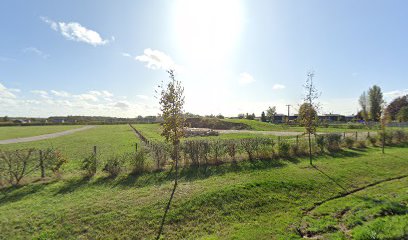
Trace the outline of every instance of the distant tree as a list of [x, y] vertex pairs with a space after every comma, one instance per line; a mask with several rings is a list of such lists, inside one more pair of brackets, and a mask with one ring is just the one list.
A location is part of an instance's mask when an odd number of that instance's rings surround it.
[[399, 111], [397, 115], [397, 120], [400, 122], [408, 122], [408, 106], [403, 106], [405, 107], [402, 107]]
[[219, 114], [215, 117], [219, 119], [224, 119], [224, 116], [221, 114]]
[[247, 112], [245, 118], [249, 120], [254, 120], [255, 118], [255, 114], [253, 113], [254, 114], [249, 114]]
[[386, 109], [389, 114], [391, 118], [391, 120], [397, 120], [397, 116], [400, 111], [400, 109], [406, 106], [408, 106], [408, 95], [406, 95], [404, 96], [395, 98], [387, 107]]
[[369, 105], [370, 119], [377, 122], [380, 120], [382, 113], [382, 105], [384, 104], [383, 95], [380, 87], [376, 85], [375, 85], [369, 89], [368, 93], [369, 101]]
[[299, 110], [299, 116], [308, 136], [309, 148], [309, 157], [310, 163], [312, 166], [312, 151], [311, 134], [315, 134], [318, 121], [317, 120], [317, 115], [318, 103], [316, 102], [319, 96], [319, 94], [314, 84], [313, 80], [314, 74], [312, 71], [307, 74], [307, 79], [305, 85], [304, 84], [305, 92], [304, 102]]
[[362, 120], [366, 121], [366, 123], [369, 119], [369, 103], [367, 97], [365, 90], [359, 98], [359, 103], [361, 107], [361, 114]]
[[276, 114], [276, 108], [275, 106], [271, 107], [269, 106], [267, 110], [267, 114], [266, 112], [267, 117], [270, 121], [271, 123], [274, 122], [274, 118]]
[[8, 122], [9, 121], [9, 117], [8, 116], [4, 116], [3, 118], [3, 122]]
[[264, 111], [262, 111], [261, 116], [261, 120], [262, 122], [266, 122], [267, 121], [266, 116]]
[[241, 119], [242, 119], [246, 116], [245, 115], [241, 113], [242, 114], [238, 114], [238, 118]]

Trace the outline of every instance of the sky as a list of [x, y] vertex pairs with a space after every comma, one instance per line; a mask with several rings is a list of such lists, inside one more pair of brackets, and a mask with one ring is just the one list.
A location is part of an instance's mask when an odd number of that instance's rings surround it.
[[335, 113], [348, 115], [358, 112], [358, 96], [374, 84], [381, 86], [386, 102], [408, 93], [408, 1], [344, 0], [339, 1], [295, 0], [187, 0], [111, 1], [91, 0], [63, 1], [41, 0], [37, 1], [5, 0], [0, 3], [0, 116], [16, 116], [39, 117], [74, 115], [90, 115], [124, 117], [156, 115], [160, 112], [156, 91], [159, 83], [168, 81], [167, 68], [176, 69], [176, 79], [181, 81], [185, 92], [185, 111], [202, 115], [221, 113], [225, 116], [236, 116], [240, 113], [254, 113], [258, 116], [270, 106], [276, 106], [278, 113], [287, 113], [287, 105], [291, 105], [291, 114], [296, 113], [304, 96], [304, 84], [309, 70], [315, 73], [314, 81], [319, 92], [320, 114]]

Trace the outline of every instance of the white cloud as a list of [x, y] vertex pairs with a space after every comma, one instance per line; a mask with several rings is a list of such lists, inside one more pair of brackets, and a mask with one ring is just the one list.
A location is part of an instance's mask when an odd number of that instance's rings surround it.
[[384, 96], [390, 98], [395, 98], [403, 96], [408, 95], [408, 89], [404, 89], [402, 90], [396, 90], [388, 92], [386, 92], [385, 91]]
[[136, 95], [136, 97], [141, 98], [139, 99], [147, 100], [148, 98], [148, 96], [144, 95]]
[[16, 98], [16, 97], [12, 92], [12, 90], [7, 88], [2, 84], [0, 82], [0, 98]]
[[29, 91], [32, 93], [38, 95], [43, 98], [46, 99], [50, 98], [47, 91], [41, 90], [31, 90], [33, 91]]
[[128, 103], [126, 102], [118, 102], [113, 105], [113, 106], [117, 108], [119, 108], [123, 110], [128, 109], [130, 107]]
[[81, 100], [90, 101], [97, 102], [99, 100], [97, 96], [94, 95], [89, 93], [85, 93], [86, 94], [84, 94], [77, 95], [73, 96]]
[[[146, 50], [145, 48], [143, 55], [137, 56], [136, 55], [135, 60], [145, 63], [146, 63], [146, 67], [152, 69], [162, 69], [167, 70], [171, 69], [180, 70], [180, 67], [175, 64], [171, 57], [164, 53], [158, 50], [153, 50], [149, 48], [147, 48]], [[127, 53], [126, 56], [128, 55]]]
[[244, 85], [245, 85], [255, 82], [255, 79], [248, 73], [245, 72], [240, 74], [239, 84]]
[[285, 85], [279, 84], [274, 84], [272, 88], [274, 90], [280, 90], [285, 88]]
[[[67, 22], [69, 23], [61, 22], [56, 22], [45, 17], [41, 17], [41, 20], [50, 25], [52, 29], [59, 32], [67, 39], [79, 42], [83, 42], [95, 46], [104, 45], [110, 41], [102, 38], [99, 33], [93, 30], [88, 29], [79, 23], [75, 22]], [[112, 41], [114, 41], [114, 37], [112, 37]]]
[[33, 53], [37, 55], [42, 58], [46, 59], [50, 56], [49, 55], [34, 47], [29, 47], [22, 50], [25, 53]]
[[69, 97], [70, 95], [69, 93], [65, 91], [61, 91], [51, 90], [50, 92], [54, 95], [58, 97]]
[[120, 54], [125, 57], [130, 57], [131, 58], [132, 57], [131, 54], [123, 52], [123, 53]]

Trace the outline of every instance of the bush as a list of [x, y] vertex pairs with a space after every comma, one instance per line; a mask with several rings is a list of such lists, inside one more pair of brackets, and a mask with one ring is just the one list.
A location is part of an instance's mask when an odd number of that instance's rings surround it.
[[85, 172], [85, 176], [87, 177], [91, 177], [95, 175], [97, 170], [97, 159], [96, 154], [92, 154], [87, 157], [83, 159], [82, 164], [82, 170], [86, 171]]
[[360, 140], [355, 143], [356, 147], [361, 149], [362, 148], [366, 148], [367, 146], [365, 141], [361, 140]]
[[231, 140], [226, 142], [226, 149], [227, 153], [234, 163], [235, 161], [236, 163], [236, 155], [238, 147], [238, 145], [236, 141]]
[[332, 134], [328, 134], [325, 136], [326, 146], [328, 151], [331, 152], [339, 151], [340, 149], [341, 138], [341, 134], [331, 133]]
[[257, 151], [259, 146], [257, 141], [253, 138], [249, 138], [245, 139], [242, 139], [241, 142], [241, 146], [244, 151], [248, 154], [248, 157], [250, 161], [254, 160], [254, 155]]
[[324, 152], [325, 146], [326, 146], [325, 137], [324, 135], [315, 135], [316, 143], [320, 151], [320, 152]]
[[346, 137], [344, 140], [344, 143], [347, 148], [352, 148], [354, 145], [355, 141], [354, 139], [350, 137]]
[[194, 165], [199, 165], [199, 160], [200, 156], [199, 147], [200, 147], [198, 141], [190, 140], [189, 141], [185, 141], [182, 146], [182, 149], [188, 158], [191, 160], [191, 164]]
[[103, 169], [103, 171], [108, 173], [111, 177], [115, 177], [119, 175], [122, 172], [124, 165], [126, 157], [126, 155], [121, 155], [123, 156], [117, 155], [116, 155], [109, 157]]
[[290, 147], [291, 148], [290, 151], [293, 156], [306, 156], [308, 153], [308, 146], [306, 142], [302, 141], [297, 144], [291, 144]]
[[408, 137], [406, 132], [402, 130], [396, 130], [392, 132], [393, 138], [397, 143], [403, 143], [407, 141], [407, 137]]
[[2, 162], [1, 171], [4, 179], [7, 178], [10, 185], [19, 185], [22, 179], [29, 174], [37, 169], [39, 165], [38, 166], [39, 161], [34, 156], [35, 149], [31, 148], [32, 149], [24, 149], [12, 151], [0, 151], [0, 162]]
[[380, 131], [378, 134], [378, 141], [382, 144], [383, 144], [383, 140], [385, 145], [392, 145], [393, 143], [393, 134], [390, 132], [386, 132]]
[[169, 156], [169, 147], [167, 144], [163, 143], [154, 143], [150, 145], [150, 150], [151, 156], [155, 162], [156, 164], [156, 169], [159, 170], [163, 169], [163, 168], [165, 165]]
[[212, 156], [215, 164], [219, 164], [221, 162], [220, 158], [226, 153], [226, 145], [220, 140], [214, 140], [216, 141], [212, 141], [210, 145], [211, 153]]
[[281, 157], [286, 158], [284, 157], [289, 157], [290, 155], [290, 144], [288, 142], [284, 141], [280, 141], [277, 146], [278, 146], [278, 152], [280, 156]]
[[44, 151], [43, 152], [43, 159], [45, 166], [45, 168], [50, 170], [52, 171], [54, 175], [58, 175], [59, 173], [60, 168], [65, 164], [67, 163], [67, 160], [62, 154], [59, 150], [56, 150], [52, 148], [49, 148]]
[[377, 138], [375, 137], [368, 137], [368, 141], [370, 142], [373, 147], [377, 146]]
[[136, 152], [137, 153], [130, 154], [132, 170], [132, 174], [140, 174], [146, 171], [147, 169], [146, 162], [147, 154], [147, 150], [144, 148], [140, 148], [140, 151]]

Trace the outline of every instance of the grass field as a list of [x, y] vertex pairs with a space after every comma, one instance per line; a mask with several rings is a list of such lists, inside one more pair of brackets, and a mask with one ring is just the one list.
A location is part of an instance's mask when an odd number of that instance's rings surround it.
[[[386, 155], [381, 154], [378, 148], [357, 151], [349, 150], [331, 155], [325, 155], [315, 159], [315, 168], [311, 167], [305, 159], [244, 162], [234, 165], [211, 166], [204, 168], [186, 168], [181, 171], [181, 178], [164, 229], [164, 239], [301, 239], [299, 231], [308, 232], [314, 236], [323, 236], [327, 239], [344, 239], [348, 236], [358, 239], [365, 239], [366, 233], [381, 237], [377, 239], [399, 239], [407, 236], [407, 199], [408, 183], [407, 178], [385, 181], [389, 179], [407, 174], [408, 164], [407, 158], [408, 148], [404, 147], [386, 148]], [[40, 182], [16, 189], [11, 188], [0, 190], [0, 239], [20, 238], [49, 239], [153, 239], [157, 233], [163, 212], [172, 188], [173, 173], [165, 172], [158, 172], [135, 176], [121, 176], [113, 180], [101, 174], [90, 180], [77, 177], [67, 177], [61, 180], [44, 183]], [[318, 203], [359, 188], [363, 189], [352, 194], [323, 203], [311, 211], [307, 210]], [[365, 188], [363, 187], [378, 181], [385, 182]]]
[[83, 131], [60, 137], [44, 140], [32, 142], [1, 145], [0, 149], [5, 150], [27, 148], [45, 149], [51, 147], [60, 150], [68, 160], [68, 164], [63, 166], [65, 171], [71, 171], [79, 168], [79, 164], [83, 158], [89, 156], [93, 151], [93, 146], [97, 146], [97, 151], [101, 159], [103, 160], [115, 154], [121, 154], [121, 153], [134, 151], [135, 147], [135, 143], [139, 143], [139, 139], [135, 137], [133, 130], [127, 125], [101, 125], [88, 130]]
[[0, 127], [0, 140], [10, 139], [17, 138], [28, 137], [58, 132], [78, 128], [83, 126], [77, 125], [63, 125], [61, 126], [22, 126]]
[[[272, 131], [293, 132], [304, 132], [305, 128], [304, 127], [285, 125], [287, 124], [273, 124], [259, 121], [255, 120], [239, 119], [223, 119], [223, 121], [225, 121], [237, 123], [243, 123], [251, 127], [252, 130], [261, 131]], [[362, 132], [373, 131], [377, 131], [379, 130], [371, 129], [365, 129], [367, 128], [359, 129], [350, 129], [340, 126], [339, 128], [332, 126], [330, 126], [326, 128], [324, 127], [319, 127], [317, 128], [317, 132], [337, 132], [341, 133], [346, 132]]]

